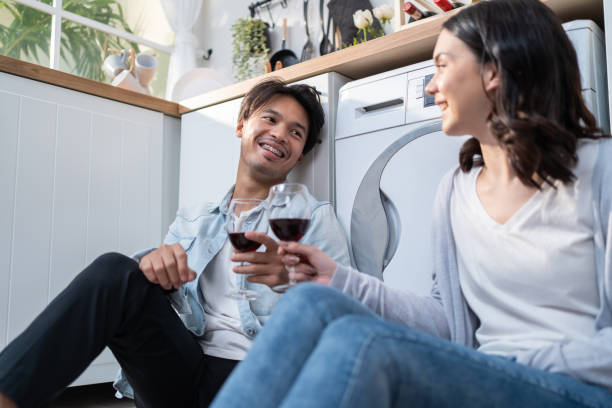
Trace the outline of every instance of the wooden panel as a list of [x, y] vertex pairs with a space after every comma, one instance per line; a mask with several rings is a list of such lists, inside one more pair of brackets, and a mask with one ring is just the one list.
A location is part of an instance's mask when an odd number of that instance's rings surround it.
[[86, 253], [86, 263], [88, 264], [100, 255], [107, 252], [119, 250], [120, 178], [121, 154], [121, 141], [123, 130], [122, 122], [115, 118], [94, 114], [92, 120], [92, 141], [89, 188], [88, 227]]
[[118, 248], [124, 253], [129, 255], [147, 246], [147, 242], [150, 235], [148, 230], [151, 208], [149, 196], [149, 185], [148, 181], [150, 170], [148, 157], [150, 148], [151, 128], [145, 125], [125, 122], [124, 127], [125, 132], [122, 139], [121, 179], [120, 228], [120, 240]]
[[10, 290], [8, 330], [10, 339], [14, 338], [34, 319], [47, 303], [48, 295], [52, 203], [54, 182], [53, 178], [56, 135], [57, 107], [53, 104], [23, 97], [21, 105], [18, 158], [16, 180], [16, 194], [11, 279]]
[[85, 266], [86, 241], [87, 237], [87, 220], [90, 156], [91, 130], [91, 113], [70, 107], [60, 106], [58, 112], [58, 129], [55, 170], [55, 186], [53, 200], [53, 219], [51, 241], [51, 254], [49, 288], [49, 300], [53, 299]]
[[20, 103], [19, 96], [0, 91], [0, 141], [0, 187], [2, 191], [0, 195], [0, 349], [7, 343], [7, 325], [9, 309], [9, 285], [10, 281], [12, 244], [15, 189], [15, 180], [17, 157], [18, 133], [19, 127], [18, 123]]

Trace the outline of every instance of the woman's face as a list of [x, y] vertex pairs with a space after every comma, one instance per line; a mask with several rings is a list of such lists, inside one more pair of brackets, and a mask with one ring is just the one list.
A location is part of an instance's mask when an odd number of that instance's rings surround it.
[[477, 137], [487, 131], [486, 120], [491, 110], [492, 104], [487, 96], [486, 91], [490, 92], [497, 88], [498, 84], [496, 72], [492, 64], [485, 65], [481, 71], [481, 66], [476, 57], [466, 44], [447, 30], [443, 30], [439, 36], [434, 51], [434, 62], [436, 66], [436, 73], [426, 88], [426, 92], [435, 97], [435, 103], [441, 108], [442, 127], [444, 132], [449, 135], [471, 135]]

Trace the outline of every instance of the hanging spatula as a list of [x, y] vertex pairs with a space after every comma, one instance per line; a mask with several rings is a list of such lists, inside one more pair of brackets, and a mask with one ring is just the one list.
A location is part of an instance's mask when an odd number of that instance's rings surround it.
[[300, 63], [311, 58], [314, 51], [314, 47], [309, 34], [308, 15], [308, 6], [309, 0], [303, 0], [303, 9], [305, 28], [307, 40], [303, 47], [300, 59]]

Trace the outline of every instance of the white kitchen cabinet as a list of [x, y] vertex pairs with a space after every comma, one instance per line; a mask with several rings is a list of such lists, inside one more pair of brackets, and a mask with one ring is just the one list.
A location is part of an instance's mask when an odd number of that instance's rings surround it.
[[[234, 133], [242, 97], [184, 114], [181, 120], [181, 140], [179, 206], [196, 203], [209, 202], [218, 202], [224, 195], [235, 181], [240, 150], [240, 141]], [[338, 92], [341, 86], [348, 82], [348, 78], [336, 73], [327, 73], [297, 82], [315, 86], [320, 93], [321, 102], [326, 116], [319, 143], [289, 175], [288, 180], [306, 184], [313, 195], [319, 200], [334, 201], [333, 155], [335, 120]]]
[[[165, 116], [161, 113], [7, 74], [0, 73], [0, 242], [0, 349], [25, 329], [40, 311], [88, 264], [103, 252], [115, 251], [130, 254], [140, 249], [159, 245], [176, 210], [178, 190], [178, 156], [180, 120]], [[73, 384], [82, 384], [112, 381], [119, 366], [107, 348]]]
[[[604, 24], [606, 26], [601, 28], [604, 29], [605, 40], [607, 69], [607, 77], [609, 105], [610, 123], [612, 127], [612, 1], [608, 0], [603, 1]], [[602, 70], [606, 68], [601, 67]]]

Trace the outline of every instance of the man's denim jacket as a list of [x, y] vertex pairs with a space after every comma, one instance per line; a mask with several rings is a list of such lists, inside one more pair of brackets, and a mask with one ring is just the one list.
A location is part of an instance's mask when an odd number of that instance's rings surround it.
[[[225, 227], [227, 210], [233, 193], [233, 186], [219, 204], [210, 203], [194, 206], [188, 206], [180, 209], [163, 243], [168, 244], [180, 243], [186, 252], [189, 267], [197, 273], [196, 279], [187, 283], [170, 295], [170, 301], [185, 325], [195, 336], [200, 336], [205, 332], [206, 323], [202, 305], [206, 302], [199, 288], [199, 279], [206, 266], [221, 249], [227, 238]], [[311, 207], [311, 220], [309, 228], [301, 242], [318, 247], [340, 264], [350, 264], [347, 242], [344, 234], [337, 220], [331, 203], [318, 201], [310, 194], [309, 199]], [[254, 301], [237, 300], [244, 333], [251, 338], [255, 337], [279, 300], [280, 295], [265, 285], [247, 282], [248, 288], [259, 292], [259, 298]], [[121, 371], [114, 384], [119, 396], [123, 395], [133, 398], [133, 391]], [[132, 257], [137, 261], [156, 248], [152, 248], [135, 253]], [[236, 274], [238, 284], [246, 276]], [[270, 229], [267, 234], [276, 238]], [[262, 245], [259, 250], [266, 250]]]

